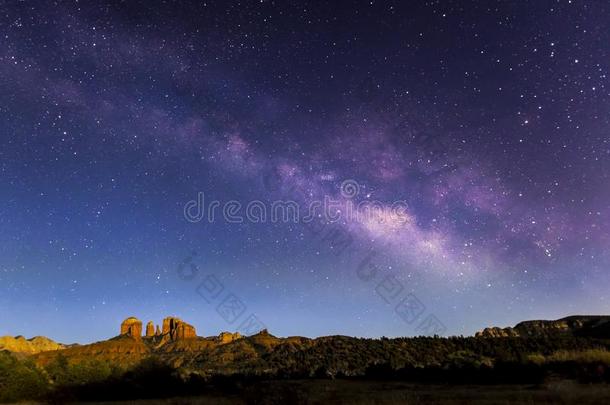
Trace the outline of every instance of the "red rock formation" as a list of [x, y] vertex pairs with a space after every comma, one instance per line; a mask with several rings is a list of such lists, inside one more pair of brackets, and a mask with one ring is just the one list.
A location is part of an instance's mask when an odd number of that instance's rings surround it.
[[163, 318], [162, 329], [162, 334], [165, 335], [170, 333], [170, 331], [173, 327], [174, 323], [178, 320], [180, 319], [172, 317], [168, 317], [164, 319]]
[[174, 317], [166, 317], [163, 321], [162, 333], [166, 339], [172, 340], [192, 338], [196, 337], [196, 331], [194, 327], [178, 318]]
[[141, 338], [142, 334], [142, 322], [134, 317], [129, 317], [122, 322], [121, 327], [121, 335], [128, 335], [137, 338]]
[[177, 325], [173, 339], [185, 339], [197, 337], [195, 329], [192, 325], [182, 322], [181, 322]]
[[161, 333], [159, 326], [160, 325], [156, 325], [155, 334], [155, 336], [159, 336]]
[[221, 332], [219, 336], [218, 336], [216, 340], [220, 343], [223, 344], [229, 343], [242, 337], [240, 333], [238, 332], [233, 333], [229, 332]]
[[154, 325], [152, 321], [150, 321], [147, 323], [146, 330], [146, 336], [149, 337], [153, 337], [155, 334], [155, 330]]

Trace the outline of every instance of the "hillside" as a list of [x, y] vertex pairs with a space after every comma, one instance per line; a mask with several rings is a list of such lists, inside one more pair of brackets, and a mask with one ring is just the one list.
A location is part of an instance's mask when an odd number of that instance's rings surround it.
[[121, 334], [111, 339], [91, 344], [34, 354], [32, 358], [38, 365], [47, 366], [64, 357], [71, 365], [94, 360], [126, 368], [132, 367], [148, 359], [159, 361], [184, 374], [194, 373], [204, 376], [223, 375], [316, 376], [364, 376], [373, 367], [385, 365], [391, 369], [410, 367], [429, 367], [462, 361], [478, 364], [491, 364], [498, 359], [512, 361], [529, 354], [551, 355], [557, 351], [578, 348], [595, 350], [606, 348], [605, 341], [599, 340], [610, 317], [574, 316], [554, 321], [524, 321], [512, 328], [488, 328], [473, 338], [434, 338], [430, 337], [382, 339], [368, 339], [343, 336], [330, 336], [315, 338], [295, 337], [279, 338], [264, 330], [248, 337], [226, 332], [214, 337], [201, 337], [196, 335], [195, 328], [178, 318], [165, 318], [162, 329], [149, 323], [146, 334], [142, 335], [142, 323], [132, 316], [121, 324]]
[[[21, 337], [6, 339], [8, 348], [0, 352], [0, 401], [15, 401], [21, 399], [43, 399], [60, 403], [72, 401], [159, 398], [205, 394], [213, 397], [238, 394], [258, 398], [250, 390], [262, 381], [270, 381], [268, 388], [294, 389], [276, 382], [328, 379], [466, 384], [541, 384], [550, 379], [560, 378], [586, 382], [610, 382], [610, 340], [606, 331], [609, 317], [595, 316], [573, 316], [553, 321], [524, 321], [511, 328], [489, 328], [473, 337], [426, 337], [369, 339], [344, 336], [328, 336], [316, 338], [294, 337], [277, 337], [265, 330], [250, 336], [226, 332], [210, 337], [198, 336], [193, 326], [175, 317], [165, 318], [161, 327], [149, 322], [144, 331], [141, 321], [131, 316], [121, 324], [117, 337], [85, 345], [68, 347], [40, 338], [27, 340]], [[47, 347], [52, 350], [35, 352]]]
[[561, 335], [581, 336], [605, 338], [610, 338], [610, 316], [600, 315], [574, 315], [555, 320], [537, 320], [523, 321], [512, 327], [501, 328], [497, 327], [490, 327], [476, 333], [476, 337], [525, 337], [538, 336]]
[[0, 351], [4, 350], [16, 353], [29, 354], [33, 354], [48, 351], [52, 351], [66, 349], [65, 345], [56, 342], [48, 338], [42, 336], [38, 336], [28, 339], [22, 336], [18, 336], [14, 337], [10, 336], [0, 337]]
[[[257, 374], [293, 374], [312, 375], [323, 369], [327, 374], [362, 375], [370, 365], [389, 363], [395, 368], [411, 364], [424, 366], [441, 363], [455, 350], [465, 350], [477, 354], [482, 359], [497, 356], [495, 352], [507, 346], [529, 345], [528, 351], [548, 354], [568, 343], [572, 344], [582, 338], [609, 338], [610, 316], [572, 316], [555, 320], [539, 320], [525, 321], [508, 328], [487, 328], [476, 334], [476, 338], [509, 338], [518, 340], [497, 340], [483, 344], [481, 340], [465, 339], [466, 345], [456, 345], [453, 338], [440, 340], [429, 338], [364, 339], [344, 336], [329, 336], [312, 339], [303, 337], [278, 338], [265, 330], [247, 337], [227, 332], [213, 337], [198, 337], [194, 327], [176, 317], [169, 317], [164, 320], [162, 328], [149, 322], [143, 335], [142, 322], [131, 316], [122, 323], [119, 335], [108, 340], [85, 345], [68, 347], [40, 337], [28, 340], [22, 337], [12, 338], [3, 338], [5, 350], [30, 355], [38, 365], [47, 366], [61, 357], [73, 364], [93, 360], [107, 362], [124, 368], [133, 366], [146, 359], [154, 358], [174, 368], [206, 375]], [[600, 347], [593, 344], [592, 348]]]

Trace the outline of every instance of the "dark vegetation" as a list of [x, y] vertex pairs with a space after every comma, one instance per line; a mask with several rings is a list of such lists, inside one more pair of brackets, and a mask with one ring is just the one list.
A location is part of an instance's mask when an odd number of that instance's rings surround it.
[[260, 395], [254, 387], [263, 381], [318, 379], [337, 379], [355, 381], [371, 380], [431, 384], [541, 384], [553, 380], [566, 379], [587, 383], [610, 383], [610, 340], [586, 337], [552, 336], [525, 338], [446, 338], [432, 337], [385, 339], [360, 339], [337, 336], [297, 343], [288, 341], [272, 347], [254, 346], [254, 354], [247, 358], [234, 359], [241, 346], [237, 342], [221, 346], [226, 356], [211, 356], [205, 353], [188, 353], [194, 360], [187, 366], [174, 368], [160, 357], [153, 356], [147, 358], [134, 367], [124, 368], [119, 364], [97, 359], [73, 362], [61, 354], [43, 368], [27, 358], [19, 358], [7, 352], [0, 353], [0, 401], [7, 402], [30, 399], [59, 403], [74, 401], [183, 397], [198, 395], [211, 395], [221, 397]]

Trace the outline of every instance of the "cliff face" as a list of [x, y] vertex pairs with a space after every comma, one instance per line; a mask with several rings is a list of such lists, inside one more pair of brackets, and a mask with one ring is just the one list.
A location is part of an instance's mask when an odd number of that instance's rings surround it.
[[146, 337], [150, 337], [155, 336], [155, 326], [153, 322], [151, 321], [150, 320], [147, 324], [146, 329]]
[[[146, 324], [145, 338], [154, 338], [157, 336], [161, 335], [161, 341], [165, 342], [183, 339], [197, 338], [195, 327], [183, 321], [179, 318], [173, 317], [168, 317], [163, 320], [162, 326], [164, 328], [159, 333], [159, 326], [155, 327], [154, 322], [150, 321]], [[138, 339], [142, 339], [142, 322], [138, 319], [134, 317], [129, 317], [122, 322], [120, 329], [120, 335], [129, 336]]]
[[142, 334], [142, 322], [138, 319], [134, 317], [129, 317], [122, 322], [120, 329], [120, 335], [126, 335], [131, 336], [137, 338], [141, 338]]
[[480, 331], [476, 332], [475, 337], [487, 337], [491, 338], [506, 337], [514, 337], [519, 336], [518, 331], [511, 327], [504, 328], [494, 327], [490, 327]]
[[7, 350], [11, 352], [29, 354], [33, 354], [45, 351], [63, 350], [66, 346], [45, 337], [39, 336], [30, 339], [26, 339], [22, 336], [18, 336], [14, 337], [10, 336], [0, 337], [0, 350]]
[[175, 317], [168, 317], [163, 320], [161, 335], [161, 342], [164, 343], [172, 341], [197, 338], [195, 327], [183, 321], [179, 318]]
[[497, 337], [528, 337], [558, 335], [565, 334], [579, 336], [610, 337], [610, 316], [580, 316], [576, 315], [556, 320], [536, 320], [520, 322], [513, 327], [502, 328], [496, 327], [490, 327], [476, 333], [475, 336], [492, 338]]

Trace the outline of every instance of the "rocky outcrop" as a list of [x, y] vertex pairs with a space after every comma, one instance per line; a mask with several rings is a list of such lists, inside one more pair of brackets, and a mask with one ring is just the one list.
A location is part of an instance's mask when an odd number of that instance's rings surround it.
[[197, 337], [196, 331], [194, 327], [192, 325], [182, 322], [177, 325], [175, 333], [173, 336], [174, 339], [186, 339], [193, 338]]
[[258, 345], [263, 347], [270, 348], [275, 346], [281, 343], [281, 339], [280, 339], [273, 335], [269, 333], [267, 329], [262, 329], [259, 333], [249, 336], [249, 339], [254, 343]]
[[541, 320], [523, 321], [512, 327], [501, 328], [497, 327], [490, 327], [476, 333], [475, 337], [487, 337], [491, 338], [504, 337], [523, 337], [552, 336], [565, 334], [581, 336], [587, 336], [606, 337], [610, 336], [610, 316], [580, 316], [576, 315], [556, 320]]
[[127, 335], [136, 338], [142, 338], [142, 322], [138, 319], [134, 317], [129, 317], [122, 322], [120, 330], [120, 335]]
[[238, 332], [233, 333], [227, 332], [221, 332], [217, 338], [216, 341], [219, 343], [223, 344], [230, 343], [238, 339], [242, 338], [242, 335]]
[[171, 329], [174, 328], [174, 324], [181, 319], [173, 317], [168, 317], [163, 319], [162, 326], [162, 334], [165, 335], [169, 334]]
[[0, 351], [5, 350], [16, 353], [33, 354], [48, 351], [64, 350], [66, 346], [43, 336], [37, 336], [28, 340], [22, 336], [18, 336], [14, 337], [10, 336], [0, 337]]
[[[149, 321], [146, 326], [145, 336], [148, 338], [152, 338], [161, 335], [164, 342], [176, 340], [193, 338], [197, 337], [195, 327], [189, 324], [176, 317], [168, 317], [163, 320], [161, 332], [159, 326], [155, 326], [153, 322]], [[142, 338], [142, 322], [138, 319], [134, 317], [129, 317], [122, 322], [120, 330], [120, 334], [137, 338]]]
[[485, 328], [484, 330], [476, 332], [475, 335], [477, 337], [486, 337], [490, 338], [509, 337], [515, 337], [519, 336], [518, 332], [514, 329], [510, 327], [505, 328], [495, 327], [491, 327], [489, 328]]
[[155, 336], [155, 326], [153, 322], [151, 321], [150, 320], [147, 324], [146, 329], [146, 337], [151, 337]]
[[173, 340], [193, 338], [197, 337], [195, 328], [191, 325], [183, 321], [179, 318], [173, 317], [168, 317], [163, 320], [162, 329], [162, 334], [165, 340]]

